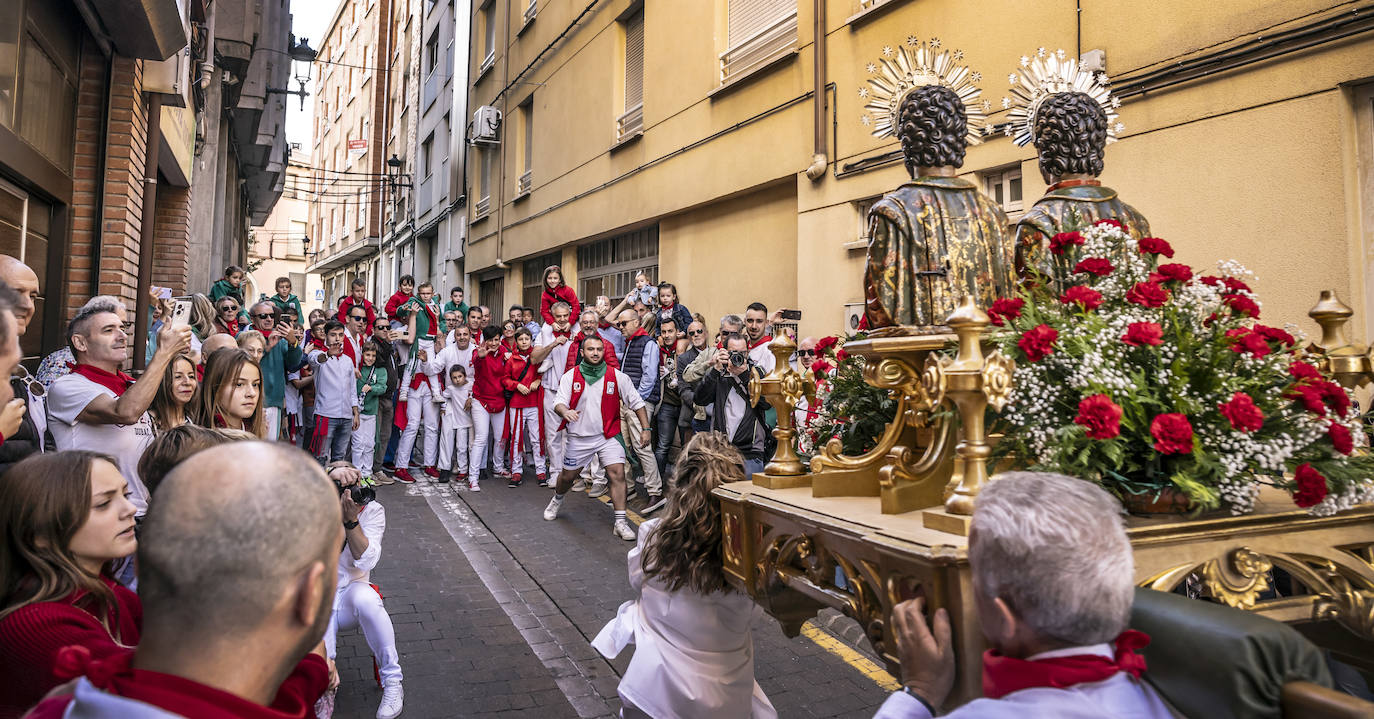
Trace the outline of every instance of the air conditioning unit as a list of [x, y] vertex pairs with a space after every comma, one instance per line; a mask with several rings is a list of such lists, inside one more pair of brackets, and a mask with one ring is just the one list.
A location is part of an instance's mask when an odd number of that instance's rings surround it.
[[163, 95], [162, 104], [186, 108], [190, 103], [191, 81], [191, 51], [188, 45], [164, 61], [144, 61], [143, 88], [145, 92]]
[[859, 326], [865, 311], [865, 303], [861, 302], [855, 303], [846, 303], [844, 309], [845, 316], [844, 323], [844, 334], [849, 335], [859, 331]]
[[487, 105], [483, 105], [478, 107], [474, 113], [471, 140], [472, 144], [481, 144], [494, 145], [499, 144], [499, 132], [502, 121], [502, 112], [495, 107]]

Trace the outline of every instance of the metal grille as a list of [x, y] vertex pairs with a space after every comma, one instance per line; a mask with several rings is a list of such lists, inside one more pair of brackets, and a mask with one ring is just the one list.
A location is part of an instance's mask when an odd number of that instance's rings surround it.
[[644, 62], [644, 14], [642, 9], [625, 21], [625, 100], [624, 106], [627, 110], [642, 104], [643, 96]]
[[797, 13], [796, 0], [729, 0], [729, 48], [720, 55], [720, 78], [722, 82], [755, 68], [795, 48], [797, 36]]
[[658, 225], [652, 226], [609, 238], [578, 248], [579, 297], [587, 304], [592, 304], [598, 295], [605, 295], [616, 300], [625, 296], [633, 288], [635, 274], [644, 270], [652, 281], [657, 281], [658, 271]]

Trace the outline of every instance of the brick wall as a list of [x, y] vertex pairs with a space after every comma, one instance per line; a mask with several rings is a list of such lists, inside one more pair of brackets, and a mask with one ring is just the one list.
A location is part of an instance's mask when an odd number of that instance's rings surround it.
[[73, 195], [71, 208], [72, 228], [70, 246], [64, 270], [64, 284], [67, 290], [64, 317], [69, 317], [92, 296], [91, 285], [92, 256], [96, 223], [96, 196], [99, 191], [97, 179], [102, 145], [100, 141], [101, 116], [104, 111], [106, 59], [97, 52], [82, 53], [77, 97], [73, 179]]
[[100, 263], [99, 293], [122, 297], [131, 308], [135, 305], [140, 233], [142, 228], [143, 180], [147, 139], [147, 106], [142, 95], [142, 62], [117, 56], [114, 61], [108, 145], [108, 157], [105, 176], [105, 205], [102, 225], [103, 241]]
[[159, 182], [156, 200], [156, 221], [154, 233], [154, 260], [151, 283], [156, 286], [172, 288], [174, 295], [186, 293], [189, 268], [190, 188], [173, 186]]

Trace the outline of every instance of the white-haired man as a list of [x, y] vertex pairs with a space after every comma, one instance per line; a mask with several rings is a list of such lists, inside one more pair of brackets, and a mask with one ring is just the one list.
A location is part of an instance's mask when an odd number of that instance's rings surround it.
[[[968, 549], [975, 606], [981, 629], [990, 648], [983, 656], [983, 697], [946, 714], [957, 719], [1038, 717], [1163, 719], [1174, 716], [1154, 689], [1140, 680], [1146, 663], [1135, 651], [1149, 643], [1147, 635], [1127, 629], [1133, 601], [1133, 565], [1131, 548], [1121, 520], [1119, 502], [1092, 483], [1056, 474], [1020, 472], [1003, 474], [977, 497]], [[932, 628], [927, 628], [921, 599], [898, 604], [893, 613], [893, 628], [902, 668], [903, 689], [889, 697], [874, 719], [924, 719], [934, 716], [953, 686], [955, 667], [948, 615], [943, 608], [934, 613]]]
[[[570, 344], [576, 330], [571, 323], [571, 307], [565, 302], [560, 301], [554, 303], [549, 310], [554, 322], [542, 326], [537, 334], [536, 347], [552, 347], [539, 367], [544, 388], [557, 388], [563, 375], [568, 371], [569, 364], [576, 361], [569, 351], [580, 345]], [[562, 418], [555, 412], [556, 402], [556, 391], [546, 391], [544, 397], [545, 422], [550, 468], [561, 468], [566, 448], [567, 432], [562, 426]], [[555, 471], [550, 471], [548, 486], [556, 486], [557, 478]]]

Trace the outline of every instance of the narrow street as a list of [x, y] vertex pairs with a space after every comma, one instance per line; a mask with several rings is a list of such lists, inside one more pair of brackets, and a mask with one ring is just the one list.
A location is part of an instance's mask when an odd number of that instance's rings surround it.
[[[625, 556], [631, 545], [610, 535], [610, 506], [579, 493], [571, 493], [557, 522], [545, 522], [540, 515], [551, 490], [528, 486], [513, 490], [490, 482], [480, 493], [453, 490], [453, 485], [421, 484], [380, 488], [379, 495], [389, 519], [382, 558], [372, 577], [381, 588], [394, 623], [406, 681], [405, 717], [610, 717], [618, 714], [617, 684], [632, 651], [608, 663], [588, 643], [630, 594]], [[802, 636], [788, 640], [774, 620], [766, 616], [754, 623], [757, 679], [782, 717], [870, 717], [896, 683], [880, 667], [840, 637], [855, 637], [858, 627], [842, 617], [824, 615], [806, 626]], [[369, 650], [357, 630], [340, 635], [338, 664], [342, 680], [334, 716], [346, 719], [373, 717], [380, 696]]]

